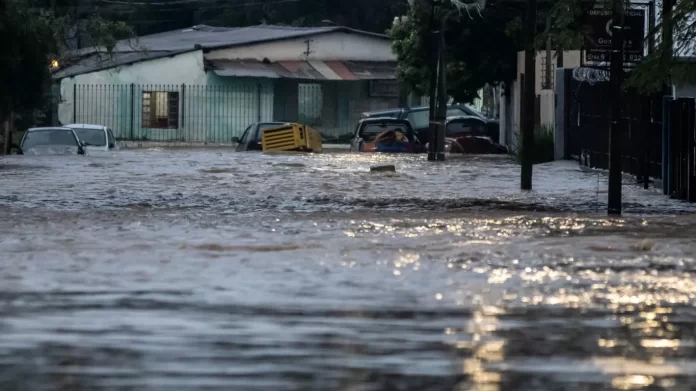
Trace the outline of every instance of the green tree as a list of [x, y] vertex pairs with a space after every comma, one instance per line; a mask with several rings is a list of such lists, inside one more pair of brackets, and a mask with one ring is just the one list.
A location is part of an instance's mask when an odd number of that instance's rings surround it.
[[[674, 81], [696, 83], [696, 66], [693, 62], [685, 61], [680, 56], [692, 56], [696, 45], [696, 20], [692, 17], [696, 9], [696, 0], [663, 0], [658, 3], [658, 19], [653, 30], [647, 32], [648, 39], [652, 38], [656, 45], [653, 52], [644, 58], [631, 73], [626, 82], [628, 86], [634, 87], [644, 92], [657, 92]], [[552, 27], [549, 33], [559, 49], [576, 49], [581, 46], [587, 34], [584, 24], [584, 15], [587, 10], [597, 6], [611, 7], [613, 0], [578, 1], [574, 0], [554, 0], [551, 7]], [[666, 29], [673, 31], [673, 41], [664, 41], [662, 32]], [[545, 34], [539, 37], [540, 46], [545, 39]], [[630, 7], [630, 1], [626, 0], [626, 7]]]
[[0, 48], [0, 122], [4, 122], [11, 113], [40, 107], [42, 102], [50, 75], [51, 58], [57, 54], [58, 50], [50, 16], [42, 12], [36, 14], [32, 12], [27, 3], [22, 0], [0, 0], [0, 34], [3, 38], [3, 43]]
[[444, 16], [447, 68], [448, 94], [457, 101], [463, 103], [470, 102], [478, 97], [478, 92], [487, 84], [496, 85], [502, 82], [509, 82], [516, 77], [516, 53], [524, 47], [520, 37], [522, 8], [517, 5], [498, 4], [486, 7], [482, 12], [482, 17], [478, 17], [478, 13], [471, 19], [465, 12], [461, 13], [448, 2], [442, 2], [434, 7], [425, 0], [415, 0], [405, 16], [396, 21], [388, 32], [393, 40], [393, 48], [398, 60], [398, 78], [413, 91], [422, 95], [428, 95], [431, 67], [429, 62], [434, 54], [433, 42], [431, 31], [438, 28], [439, 22]]
[[133, 35], [132, 31], [125, 23], [108, 21], [95, 14], [86, 11], [74, 12], [74, 8], [57, 6], [45, 7], [29, 0], [0, 0], [0, 36], [4, 38], [0, 51], [0, 122], [4, 122], [12, 112], [23, 127], [32, 125], [43, 118], [50, 107], [49, 95], [51, 83], [51, 71], [54, 60], [59, 65], [65, 65], [71, 60], [70, 49], [75, 47], [70, 43], [77, 36], [86, 36], [89, 42], [102, 48], [104, 52], [110, 53], [118, 39], [122, 39]]

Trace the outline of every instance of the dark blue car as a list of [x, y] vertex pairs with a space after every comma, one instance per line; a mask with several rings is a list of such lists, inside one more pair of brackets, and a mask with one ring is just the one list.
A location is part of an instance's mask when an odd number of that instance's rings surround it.
[[241, 139], [233, 139], [233, 142], [237, 142], [239, 143], [236, 150], [237, 152], [246, 151], [261, 151], [262, 149], [261, 142], [262, 130], [275, 128], [288, 124], [285, 122], [261, 122], [259, 123], [255, 123], [249, 126], [244, 132]]

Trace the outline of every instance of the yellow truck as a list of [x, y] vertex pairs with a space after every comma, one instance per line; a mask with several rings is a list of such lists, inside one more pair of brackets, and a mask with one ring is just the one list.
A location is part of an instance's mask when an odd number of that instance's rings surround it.
[[322, 152], [322, 141], [321, 136], [317, 131], [310, 127], [302, 124], [294, 123], [289, 124], [274, 128], [266, 129], [262, 131], [262, 149], [264, 152], [269, 151], [288, 151], [311, 152]]

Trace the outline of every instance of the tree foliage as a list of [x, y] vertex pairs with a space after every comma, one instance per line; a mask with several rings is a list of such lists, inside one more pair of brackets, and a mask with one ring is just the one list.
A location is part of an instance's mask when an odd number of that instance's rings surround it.
[[4, 120], [10, 112], [19, 111], [26, 108], [35, 108], [41, 105], [47, 81], [49, 80], [51, 56], [56, 54], [58, 49], [55, 44], [54, 33], [50, 16], [43, 12], [36, 14], [32, 13], [27, 3], [21, 0], [0, 0], [0, 34], [3, 38], [3, 43], [0, 47], [0, 120]]
[[24, 120], [24, 124], [32, 124], [37, 110], [46, 108], [51, 84], [50, 74], [53, 61], [63, 64], [67, 58], [65, 54], [75, 46], [70, 43], [78, 36], [85, 36], [90, 43], [103, 47], [108, 52], [113, 48], [117, 40], [132, 36], [133, 32], [125, 23], [108, 21], [93, 12], [73, 12], [74, 8], [46, 7], [39, 2], [28, 0], [0, 0], [0, 34], [3, 38], [3, 45], [0, 45], [0, 110], [0, 121], [12, 113], [18, 113], [18, 120]]
[[[696, 67], [693, 62], [684, 60], [683, 56], [692, 56], [696, 47], [696, 20], [693, 16], [696, 11], [696, 0], [678, 0], [673, 9], [671, 18], [665, 18], [664, 6], [668, 1], [663, 0], [657, 2], [657, 15], [658, 19], [653, 30], [647, 32], [648, 37], [652, 37], [656, 45], [653, 52], [644, 58], [631, 73], [627, 81], [627, 85], [645, 92], [656, 92], [673, 81], [696, 83]], [[567, 49], [576, 49], [581, 46], [587, 32], [583, 27], [585, 11], [596, 6], [613, 7], [613, 0], [578, 1], [574, 0], [555, 0], [551, 8], [552, 22], [551, 36], [558, 48]], [[665, 45], [662, 39], [662, 32], [665, 27], [673, 29], [675, 45]], [[545, 41], [545, 36], [541, 35], [539, 42]], [[630, 7], [630, 2], [626, 0], [621, 0], [626, 2], [625, 6]]]
[[524, 47], [520, 38], [522, 9], [513, 6], [497, 5], [486, 7], [482, 13], [482, 18], [476, 16], [471, 20], [466, 13], [462, 14], [448, 2], [434, 7], [424, 0], [416, 0], [406, 15], [395, 22], [389, 33], [393, 40], [393, 48], [398, 60], [398, 78], [415, 92], [424, 95], [428, 92], [434, 52], [433, 28], [438, 29], [439, 21], [444, 18], [446, 27], [445, 32], [448, 92], [457, 102], [470, 102], [478, 97], [478, 92], [487, 84], [495, 85], [513, 80], [516, 76], [516, 53]]

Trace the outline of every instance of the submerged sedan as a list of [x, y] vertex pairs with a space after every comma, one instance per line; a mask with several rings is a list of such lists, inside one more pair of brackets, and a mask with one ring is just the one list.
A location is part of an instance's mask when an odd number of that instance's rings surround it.
[[235, 138], [231, 141], [238, 143], [236, 151], [238, 152], [247, 151], [261, 151], [262, 147], [261, 143], [263, 130], [276, 128], [290, 124], [286, 122], [262, 122], [249, 125], [244, 132], [241, 139]]
[[357, 152], [411, 153], [422, 151], [422, 147], [415, 134], [409, 121], [405, 120], [390, 118], [367, 118], [359, 121], [349, 150]]
[[31, 155], [85, 155], [86, 152], [83, 144], [72, 129], [64, 127], [45, 127], [41, 128], [31, 128], [26, 131], [22, 139], [18, 152], [18, 154]]
[[104, 152], [118, 150], [114, 135], [110, 128], [102, 125], [80, 124], [72, 124], [64, 126], [73, 129], [78, 138], [85, 146], [89, 152], [97, 151]]

